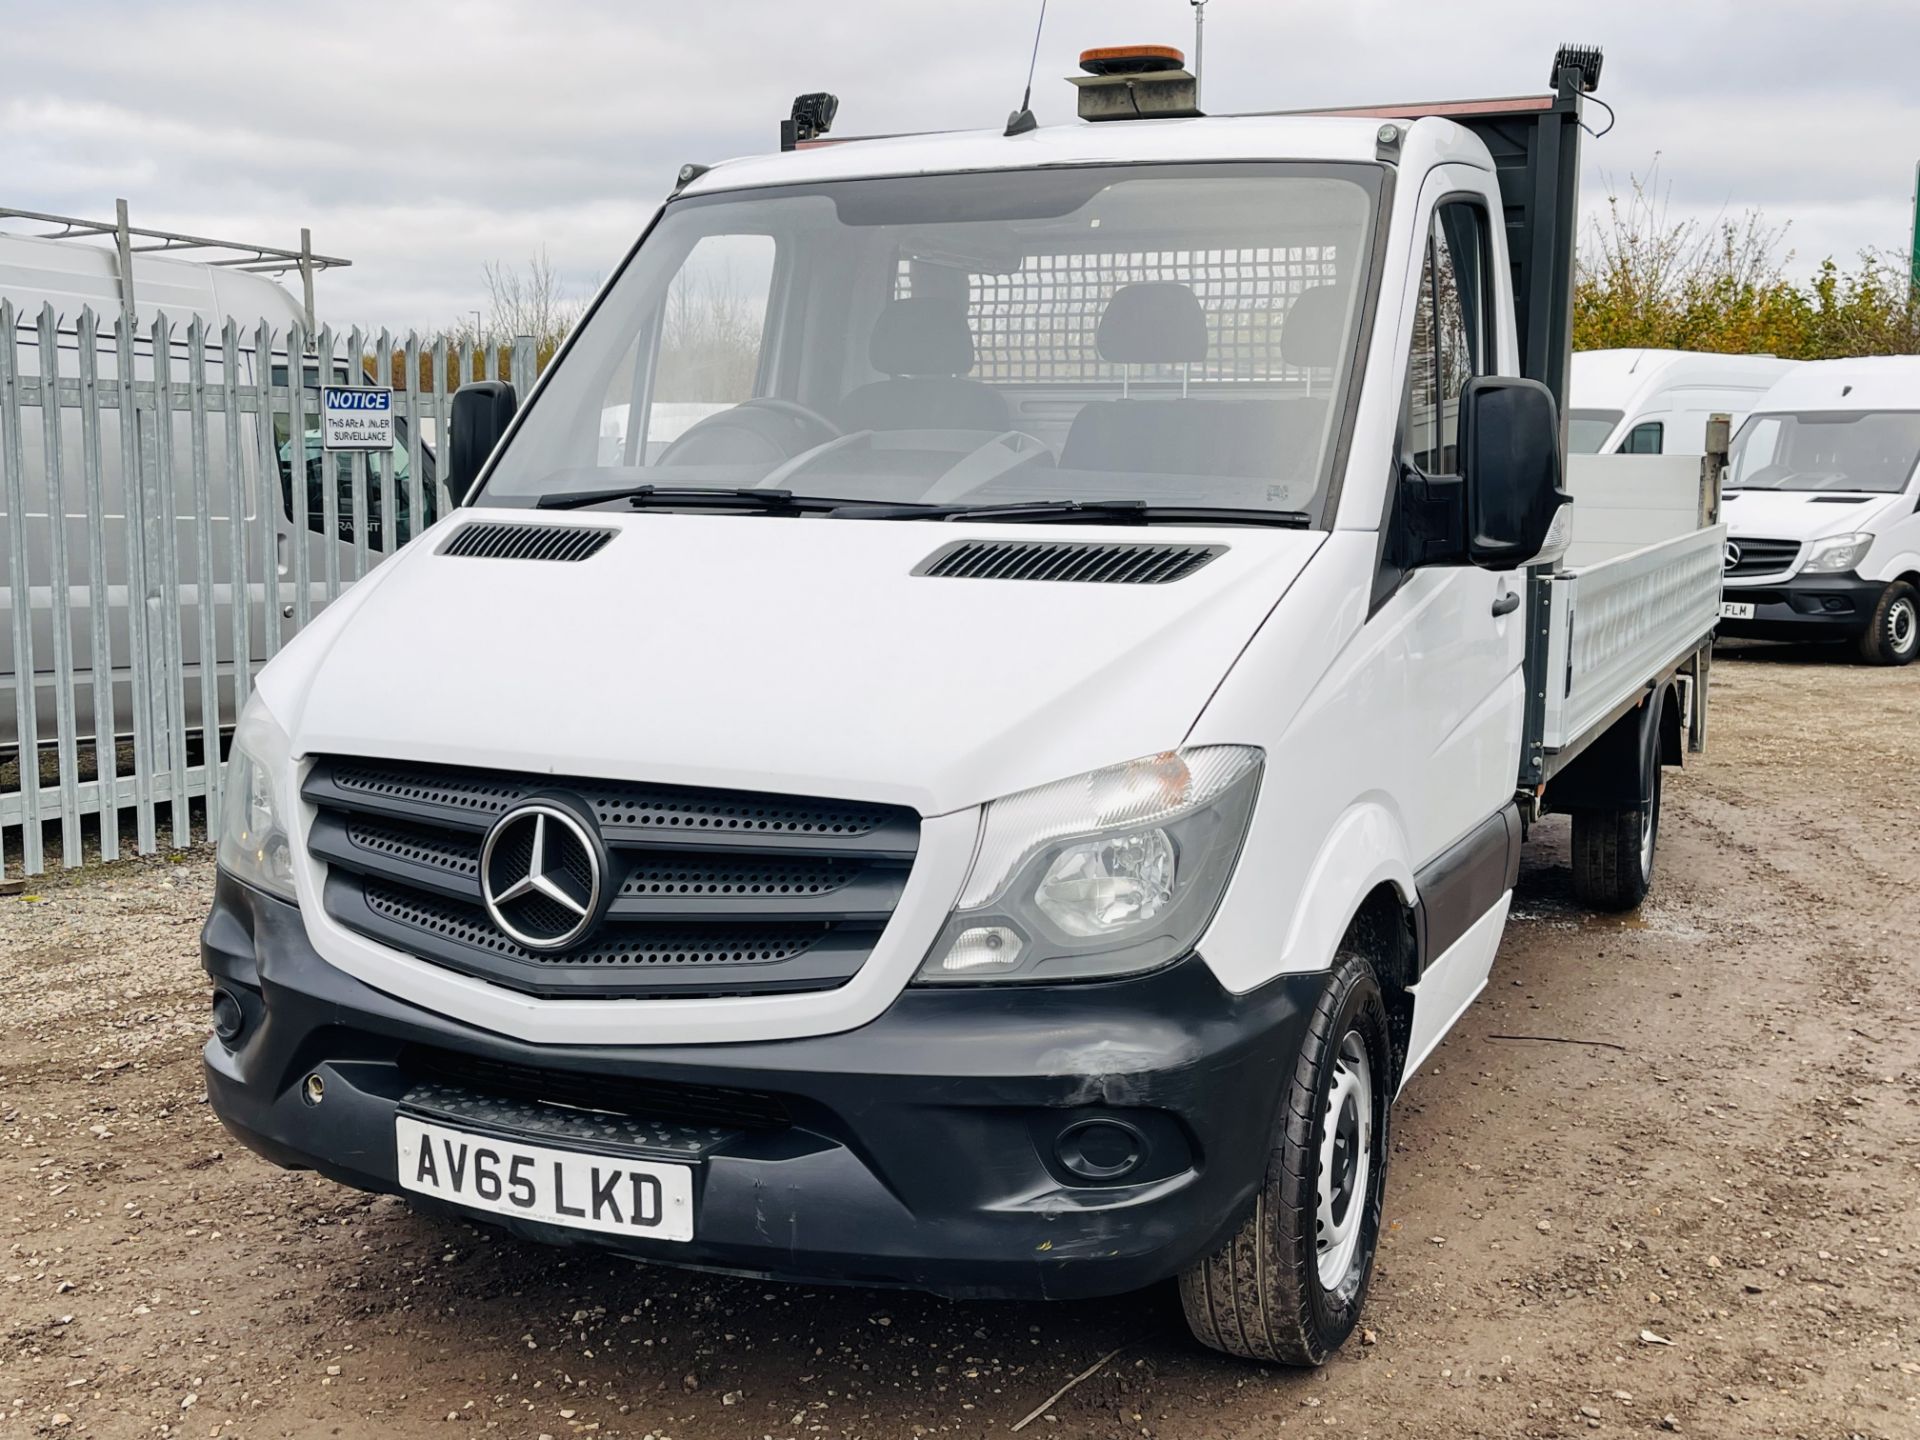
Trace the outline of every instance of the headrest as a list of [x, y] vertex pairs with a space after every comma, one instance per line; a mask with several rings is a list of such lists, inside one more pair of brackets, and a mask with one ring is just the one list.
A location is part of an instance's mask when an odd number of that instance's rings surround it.
[[1116, 291], [1107, 304], [1097, 327], [1096, 344], [1100, 358], [1114, 364], [1203, 362], [1208, 352], [1208, 333], [1204, 311], [1190, 287], [1177, 281], [1127, 284]]
[[956, 297], [927, 296], [892, 300], [881, 310], [870, 337], [869, 358], [874, 369], [890, 376], [925, 377], [964, 375], [974, 367], [975, 353], [964, 302]]
[[1294, 299], [1285, 316], [1281, 333], [1281, 358], [1285, 365], [1306, 368], [1332, 368], [1338, 364], [1346, 329], [1347, 296], [1342, 288], [1331, 283], [1304, 290]]

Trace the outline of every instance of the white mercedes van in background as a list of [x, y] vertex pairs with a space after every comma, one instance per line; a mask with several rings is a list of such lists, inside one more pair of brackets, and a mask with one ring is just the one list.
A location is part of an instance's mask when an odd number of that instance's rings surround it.
[[1730, 414], [1736, 427], [1769, 387], [1799, 363], [1772, 357], [1651, 349], [1577, 351], [1573, 357], [1567, 444], [1571, 454], [1701, 454], [1706, 449], [1706, 425], [1713, 414]]
[[1734, 437], [1725, 488], [1728, 531], [1721, 634], [1769, 639], [1847, 641], [1871, 664], [1905, 665], [1920, 651], [1920, 357], [1883, 357], [1812, 362], [1797, 367], [1769, 390]]

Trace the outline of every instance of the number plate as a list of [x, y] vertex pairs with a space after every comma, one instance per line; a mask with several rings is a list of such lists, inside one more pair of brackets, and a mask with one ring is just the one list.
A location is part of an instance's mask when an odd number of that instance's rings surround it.
[[426, 1123], [403, 1114], [396, 1117], [398, 1177], [403, 1188], [476, 1209], [602, 1233], [684, 1242], [693, 1239], [692, 1167], [594, 1155], [505, 1140]]
[[1755, 604], [1751, 602], [1743, 602], [1723, 601], [1720, 606], [1720, 618], [1725, 619], [1745, 620], [1755, 618]]

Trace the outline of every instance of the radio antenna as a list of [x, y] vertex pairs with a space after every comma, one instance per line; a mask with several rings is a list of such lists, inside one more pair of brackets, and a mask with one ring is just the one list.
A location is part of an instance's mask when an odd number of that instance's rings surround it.
[[1005, 133], [1008, 137], [1023, 134], [1037, 128], [1037, 121], [1030, 108], [1032, 84], [1037, 62], [1037, 55], [1044, 28], [1047, 0], [1040, 0], [1039, 13], [1024, 94], [1021, 107], [1009, 116]]

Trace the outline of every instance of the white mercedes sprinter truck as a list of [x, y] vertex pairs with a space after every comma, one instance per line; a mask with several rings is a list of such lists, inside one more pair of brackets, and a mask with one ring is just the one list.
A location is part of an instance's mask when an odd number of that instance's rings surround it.
[[[1679, 498], [1627, 543], [1583, 536], [1561, 485], [1579, 110], [1599, 55], [1564, 52], [1545, 97], [1313, 116], [1195, 117], [1186, 72], [1096, 65], [1082, 107], [1153, 118], [822, 144], [812, 103], [786, 153], [688, 170], [526, 404], [498, 384], [461, 391], [450, 445], [465, 504], [331, 607], [266, 669], [239, 731], [205, 961], [216, 989], [207, 1083], [224, 1122], [261, 1155], [550, 1241], [768, 1277], [921, 1288], [956, 1296], [1102, 1296], [1177, 1277], [1195, 1334], [1235, 1355], [1316, 1364], [1355, 1326], [1379, 1241], [1393, 1097], [1488, 980], [1528, 822], [1550, 807], [1574, 812], [1577, 887], [1603, 905], [1637, 904], [1652, 872], [1662, 769], [1700, 738], [1723, 541], [1697, 462], [1669, 462]], [[657, 437], [652, 409], [732, 398], [726, 409]]]
[[1728, 528], [1721, 630], [1724, 634], [1778, 640], [1848, 641], [1867, 664], [1906, 665], [1920, 655], [1920, 356], [1817, 361], [1800, 367], [1774, 384], [1734, 439], [1725, 490]]

